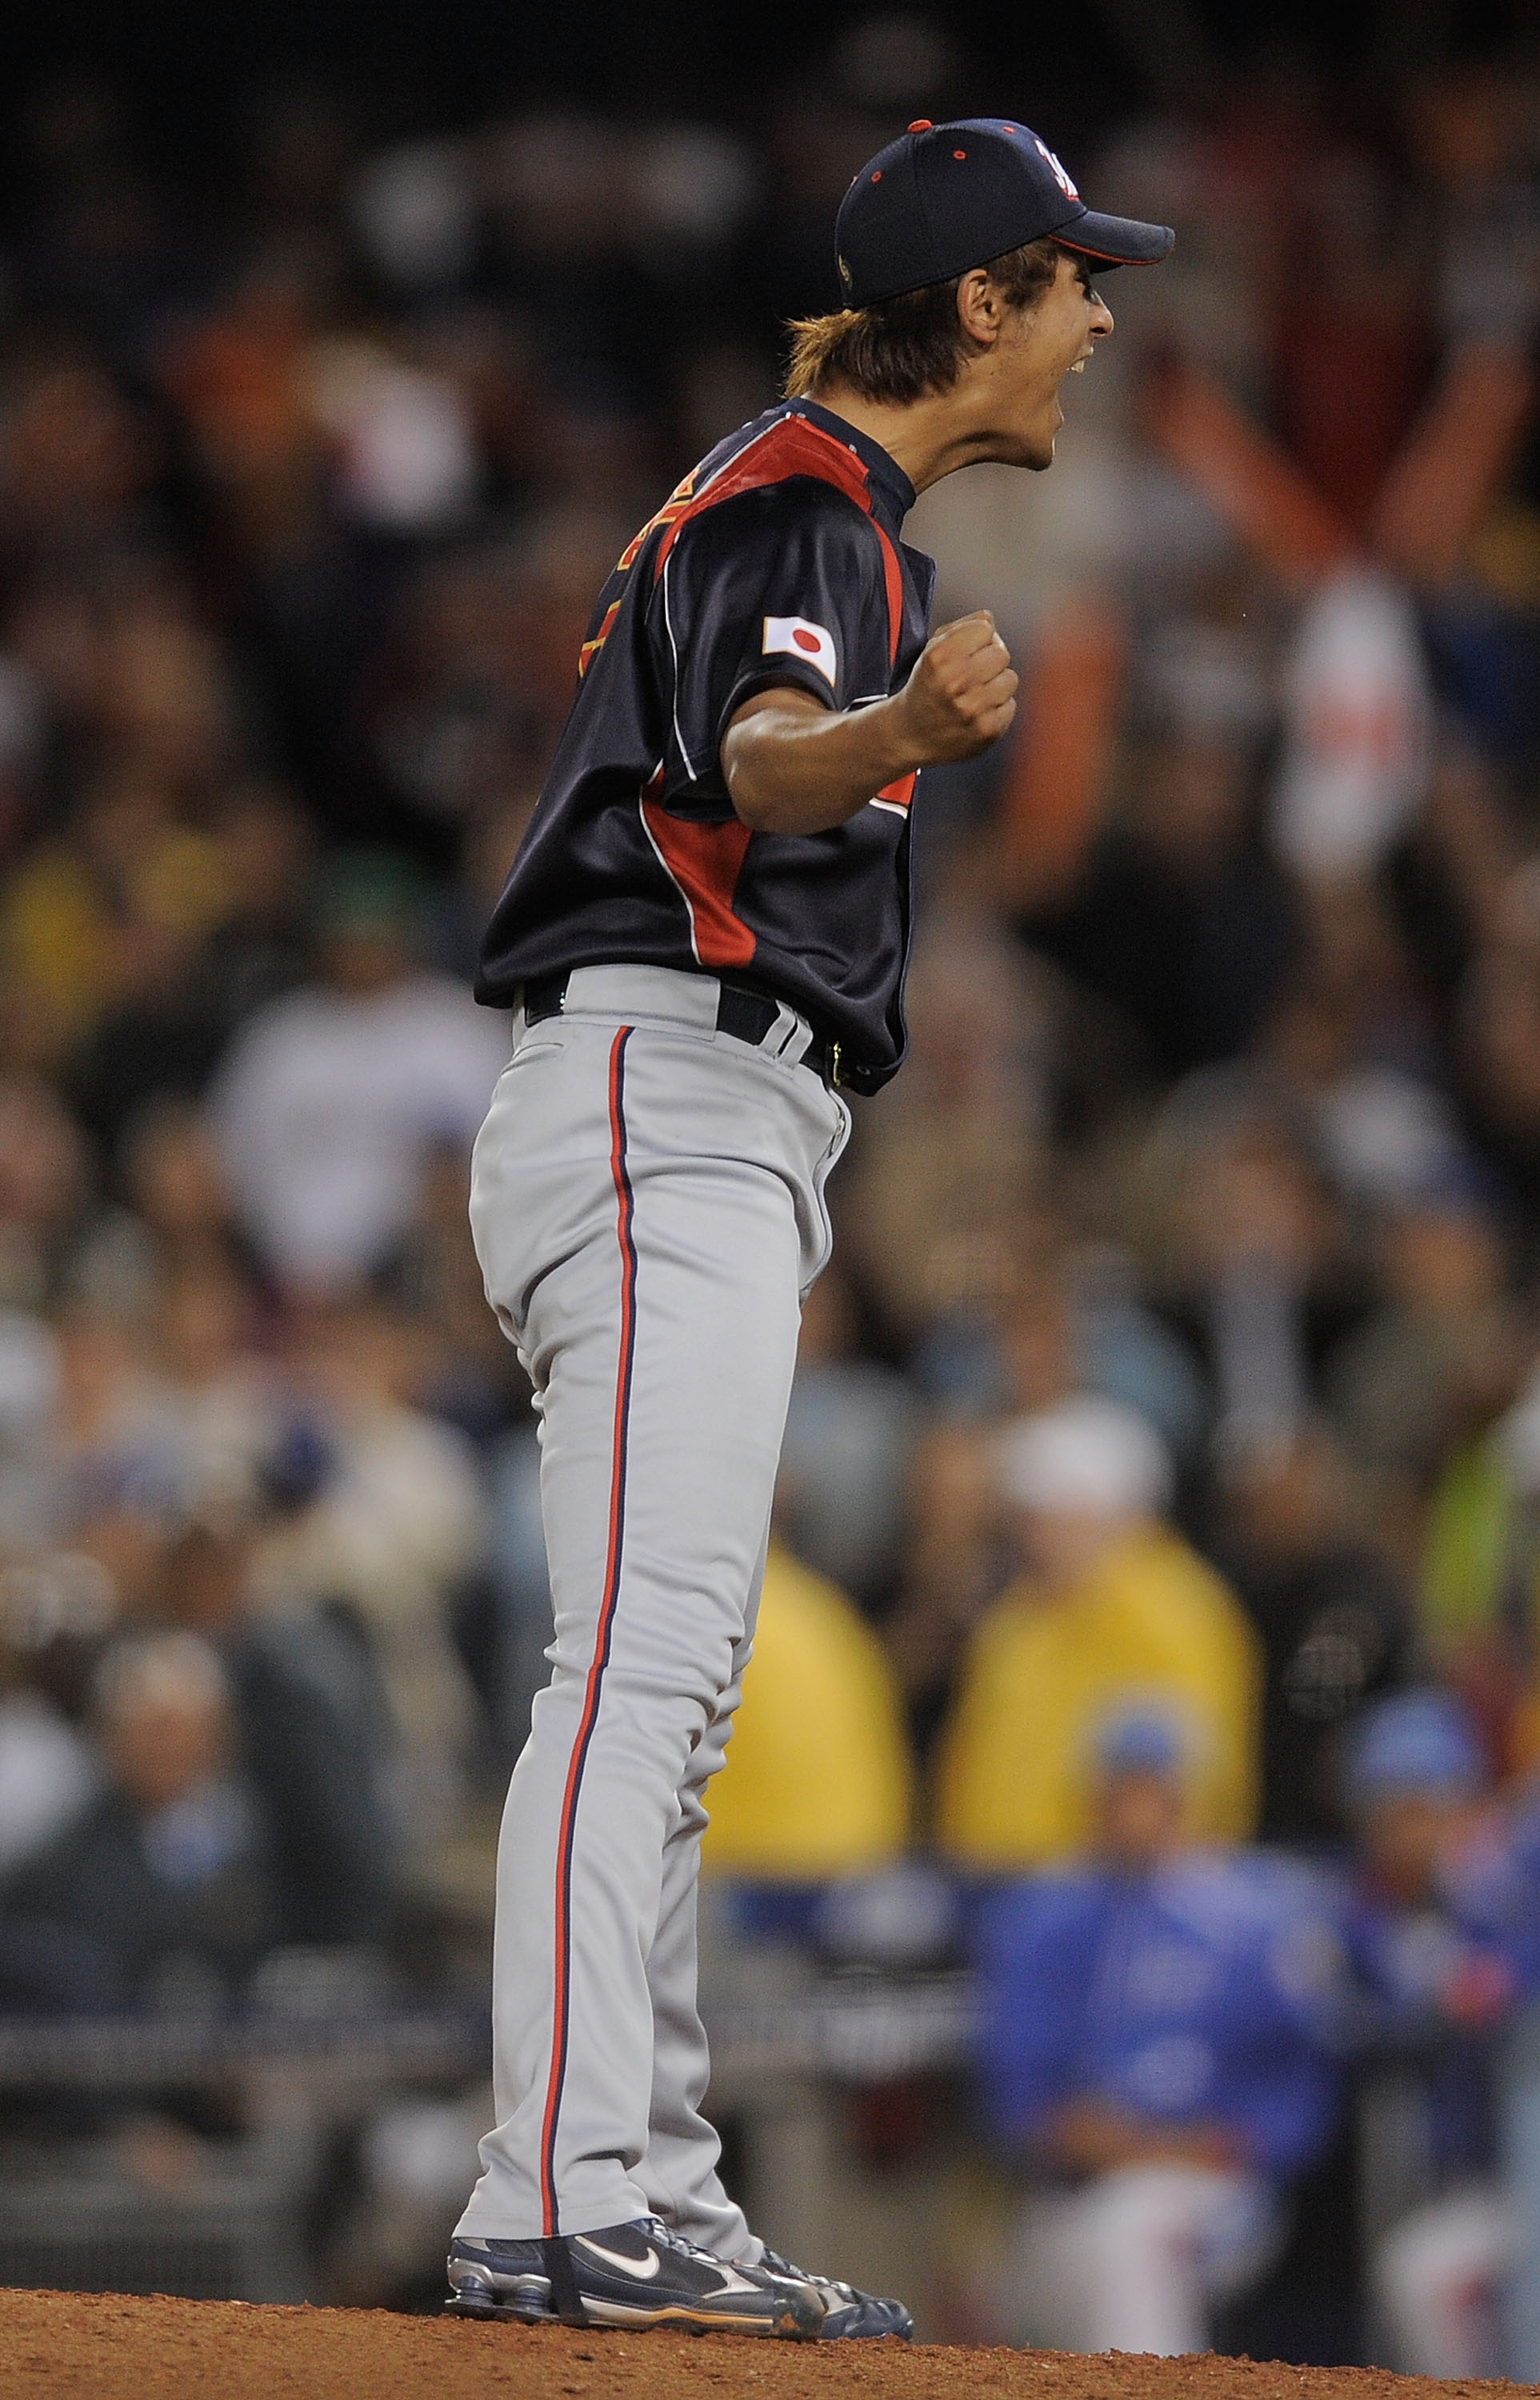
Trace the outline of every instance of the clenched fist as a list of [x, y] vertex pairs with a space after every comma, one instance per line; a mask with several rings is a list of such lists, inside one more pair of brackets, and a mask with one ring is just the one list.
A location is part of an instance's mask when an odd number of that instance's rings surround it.
[[904, 689], [892, 704], [902, 728], [902, 738], [916, 763], [923, 765], [960, 760], [978, 755], [1002, 735], [1014, 719], [1018, 679], [990, 612], [980, 609], [942, 628], [930, 638]]

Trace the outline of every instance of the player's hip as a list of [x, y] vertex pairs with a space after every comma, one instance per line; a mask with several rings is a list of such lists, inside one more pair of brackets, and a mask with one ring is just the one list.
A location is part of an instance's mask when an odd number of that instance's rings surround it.
[[[830, 1241], [823, 1186], [849, 1135], [847, 1103], [811, 1071], [770, 1051], [681, 1017], [585, 1008], [531, 1025], [515, 1018], [513, 1055], [498, 1084], [473, 1154], [470, 1214], [491, 1299], [511, 1331], [523, 1324], [523, 1293], [555, 1262], [595, 1246], [612, 1260], [618, 1239], [699, 1259], [703, 1275], [722, 1274], [766, 1239], [767, 1221], [788, 1217], [795, 1231], [795, 1271], [804, 1289], [825, 1261]], [[626, 970], [650, 979], [670, 970]]]

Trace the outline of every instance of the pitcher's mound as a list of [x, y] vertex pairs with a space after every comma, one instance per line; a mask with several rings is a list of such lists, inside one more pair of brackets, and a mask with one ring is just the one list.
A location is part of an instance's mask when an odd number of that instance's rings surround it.
[[1169, 2361], [884, 2343], [807, 2345], [722, 2337], [590, 2333], [361, 2311], [0, 2290], [0, 2392], [8, 2400], [725, 2400], [741, 2393], [760, 2400], [1455, 2400], [1464, 2393], [1496, 2396], [1533, 2387], [1401, 2379], [1381, 2371], [1304, 2369], [1217, 2358]]

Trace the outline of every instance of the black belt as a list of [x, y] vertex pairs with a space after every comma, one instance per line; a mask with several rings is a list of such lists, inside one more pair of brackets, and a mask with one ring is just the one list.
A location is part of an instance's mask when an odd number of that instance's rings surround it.
[[[780, 1015], [780, 1002], [755, 989], [721, 980], [715, 1021], [717, 1030], [758, 1048]], [[524, 987], [523, 1004], [526, 1023], [533, 1024], [563, 1013], [568, 978], [566, 973], [529, 980]], [[798, 1063], [808, 1067], [830, 1088], [839, 1082], [839, 1045], [835, 1040], [815, 1030]]]

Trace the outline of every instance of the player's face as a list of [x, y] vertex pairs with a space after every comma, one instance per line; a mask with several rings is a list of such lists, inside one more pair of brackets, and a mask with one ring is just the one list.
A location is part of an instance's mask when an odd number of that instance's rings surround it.
[[1096, 343], [1113, 330], [1113, 318], [1091, 281], [1091, 260], [1061, 252], [1055, 283], [1030, 310], [1009, 312], [990, 359], [991, 415], [1000, 446], [993, 454], [1003, 462], [1041, 470], [1053, 463], [1055, 438], [1064, 420], [1059, 390], [1069, 375], [1084, 369]]
[[1149, 1869], [1180, 1842], [1186, 1803], [1180, 1781], [1169, 1773], [1143, 1770], [1126, 1770], [1105, 1780], [1097, 1794], [1094, 1809], [1096, 1848], [1108, 1863], [1130, 1872]]
[[1390, 1794], [1370, 1812], [1360, 1837], [1365, 1858], [1376, 1880], [1397, 1900], [1411, 1903], [1425, 1898], [1434, 1886], [1439, 1859], [1460, 1821], [1460, 1807], [1438, 1793], [1415, 1791]]

